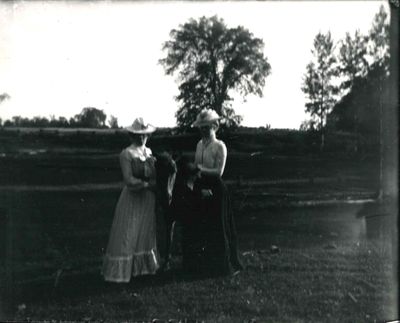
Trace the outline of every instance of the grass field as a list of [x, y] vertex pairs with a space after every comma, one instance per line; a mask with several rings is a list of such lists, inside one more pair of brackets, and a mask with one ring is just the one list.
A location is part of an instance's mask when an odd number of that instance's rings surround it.
[[118, 164], [118, 149], [107, 150], [99, 148], [85, 149], [55, 146], [43, 151], [38, 143], [39, 150], [17, 147], [4, 153], [0, 159], [0, 203], [2, 214], [8, 217], [6, 230], [0, 231], [3, 241], [7, 246], [0, 268], [2, 292], [0, 318], [42, 320], [150, 321], [156, 318], [181, 320], [188, 319], [210, 322], [241, 322], [253, 320], [260, 322], [379, 322], [398, 317], [394, 257], [396, 251], [386, 240], [366, 240], [365, 235], [365, 223], [357, 215], [367, 201], [374, 198], [377, 186], [377, 169], [375, 162], [321, 155], [250, 154], [244, 151], [236, 151], [230, 154], [225, 175], [233, 198], [239, 238], [240, 253], [246, 269], [235, 277], [186, 277], [179, 269], [179, 252], [174, 255], [174, 266], [171, 271], [157, 276], [136, 278], [126, 285], [105, 284], [100, 275], [101, 257], [107, 242], [114, 207], [120, 191], [120, 176]]

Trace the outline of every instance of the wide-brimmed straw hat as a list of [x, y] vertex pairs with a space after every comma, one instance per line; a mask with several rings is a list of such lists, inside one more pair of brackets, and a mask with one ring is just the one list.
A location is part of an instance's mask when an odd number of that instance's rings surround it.
[[138, 134], [148, 134], [153, 133], [156, 129], [156, 127], [155, 127], [150, 124], [144, 122], [143, 118], [140, 117], [135, 119], [132, 125], [124, 128], [127, 131], [131, 133]]
[[220, 116], [213, 110], [209, 109], [203, 109], [197, 116], [195, 122], [191, 125], [194, 127], [200, 127], [202, 126], [214, 124], [220, 120]]

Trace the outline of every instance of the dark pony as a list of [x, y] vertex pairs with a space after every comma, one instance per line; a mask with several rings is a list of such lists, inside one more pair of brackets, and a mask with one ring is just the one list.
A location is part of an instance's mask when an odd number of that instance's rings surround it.
[[158, 230], [158, 240], [165, 245], [161, 249], [165, 250], [163, 269], [168, 269], [171, 256], [171, 248], [174, 238], [175, 225], [177, 220], [177, 216], [171, 205], [174, 192], [179, 185], [181, 185], [185, 178], [185, 170], [190, 161], [187, 157], [180, 155], [172, 155], [168, 152], [154, 153], [156, 160], [155, 166], [157, 177], [157, 198], [158, 210], [162, 212], [162, 216], [158, 218], [158, 221], [162, 221], [162, 223], [158, 222], [159, 227], [163, 226], [166, 232], [160, 233], [163, 230]]
[[165, 243], [165, 262], [163, 267], [168, 266], [171, 254], [171, 246], [173, 238], [174, 226], [175, 222], [173, 214], [171, 213], [170, 206], [172, 199], [173, 190], [176, 182], [176, 178], [178, 170], [177, 164], [174, 160], [178, 157], [173, 158], [171, 154], [167, 152], [163, 152], [159, 153], [155, 153], [154, 156], [156, 159], [155, 165], [157, 177], [157, 202], [162, 214], [161, 220], [166, 229], [162, 242]]

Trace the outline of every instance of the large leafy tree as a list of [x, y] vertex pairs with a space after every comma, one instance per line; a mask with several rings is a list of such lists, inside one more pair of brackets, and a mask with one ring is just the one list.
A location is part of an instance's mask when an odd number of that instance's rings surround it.
[[336, 66], [337, 61], [334, 54], [334, 44], [330, 32], [326, 34], [318, 33], [314, 40], [314, 46], [311, 51], [313, 55], [313, 59], [306, 67], [306, 72], [303, 79], [302, 90], [306, 96], [305, 111], [310, 114], [312, 119], [317, 122], [317, 127], [321, 132], [321, 150], [324, 146], [324, 129], [326, 122], [327, 115], [331, 110], [335, 102], [335, 97], [338, 93], [338, 87], [334, 84], [334, 80], [338, 73]]
[[270, 73], [270, 65], [263, 53], [264, 44], [262, 39], [257, 38], [244, 27], [228, 28], [222, 19], [214, 16], [210, 18], [202, 17], [198, 20], [192, 19], [170, 32], [170, 40], [164, 43], [163, 50], [167, 51], [167, 56], [159, 61], [164, 67], [167, 76], [178, 72], [179, 94], [176, 98], [180, 105], [176, 114], [178, 126], [186, 128], [192, 124], [200, 110], [206, 107], [214, 109], [223, 119], [227, 127], [240, 124], [241, 117], [236, 115], [231, 105], [231, 91], [236, 91], [244, 97], [251, 93], [262, 97], [265, 79]]
[[106, 127], [105, 126], [105, 122], [107, 115], [101, 110], [97, 109], [93, 107], [87, 107], [82, 110], [80, 114], [74, 116], [75, 126], [81, 127], [94, 128]]

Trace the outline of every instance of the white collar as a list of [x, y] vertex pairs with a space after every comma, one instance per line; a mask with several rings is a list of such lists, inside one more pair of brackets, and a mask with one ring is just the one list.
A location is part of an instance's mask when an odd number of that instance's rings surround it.
[[145, 158], [149, 157], [148, 150], [148, 149], [145, 145], [142, 150], [137, 146], [132, 145], [128, 147], [128, 148], [131, 153], [133, 157]]
[[214, 137], [209, 138], [205, 143], [204, 139], [201, 140], [203, 147], [207, 147], [211, 144], [217, 141], [218, 140]]

